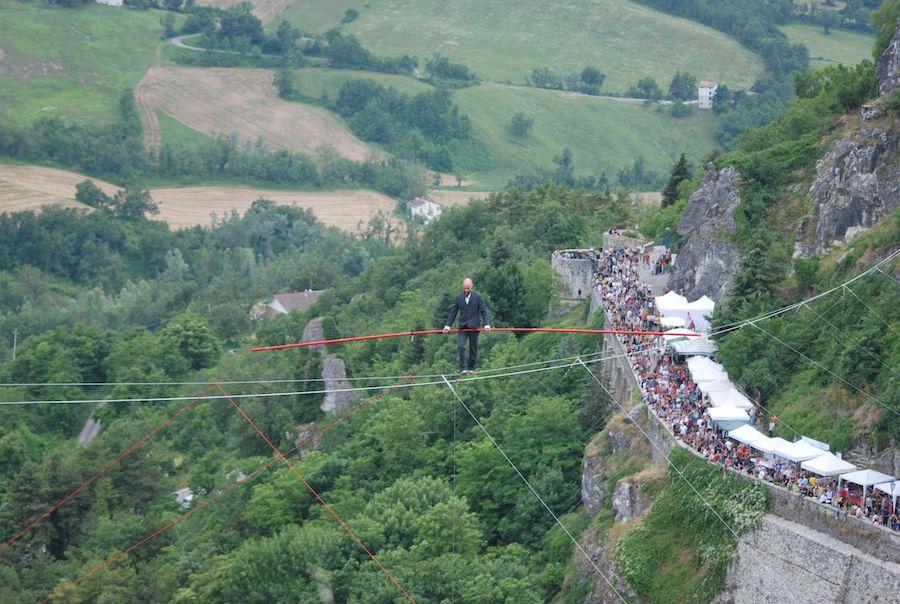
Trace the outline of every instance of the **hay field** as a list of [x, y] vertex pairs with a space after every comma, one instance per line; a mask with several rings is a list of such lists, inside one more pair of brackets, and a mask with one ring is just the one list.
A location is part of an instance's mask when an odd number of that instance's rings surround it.
[[[312, 153], [322, 146], [330, 145], [342, 156], [355, 161], [365, 160], [376, 155], [376, 151], [351, 133], [339, 117], [323, 108], [279, 99], [273, 81], [273, 74], [271, 70], [251, 69], [152, 67], [134, 89], [144, 128], [149, 131], [160, 126], [155, 112], [160, 110], [189, 127], [209, 135], [237, 133], [241, 140], [254, 143], [261, 135], [269, 149], [284, 149], [297, 152]], [[156, 137], [145, 132], [146, 141], [154, 141]]]
[[[75, 185], [88, 177], [72, 172], [42, 167], [18, 165], [0, 165], [0, 212], [39, 211], [42, 206], [56, 204], [66, 207], [75, 207], [89, 210], [89, 207], [75, 200]], [[95, 179], [91, 179], [108, 194], [116, 193], [117, 187]]]
[[464, 205], [473, 199], [486, 199], [491, 192], [483, 191], [449, 190], [434, 189], [428, 191], [427, 198], [445, 207], [450, 207], [458, 205]]
[[[253, 7], [251, 12], [264, 23], [269, 23], [290, 4], [290, 0], [251, 0]], [[223, 9], [227, 9], [241, 2], [243, 0], [198, 0], [195, 4], [199, 6], [211, 6]]]
[[187, 187], [183, 188], [159, 188], [151, 190], [151, 196], [159, 205], [160, 213], [156, 218], [166, 221], [173, 230], [195, 226], [210, 226], [213, 212], [221, 219], [233, 210], [243, 214], [254, 201], [262, 197], [281, 204], [311, 209], [320, 221], [329, 226], [333, 226], [349, 231], [356, 231], [360, 226], [365, 227], [369, 219], [379, 212], [389, 214], [394, 210], [396, 203], [392, 198], [377, 192], [365, 190], [347, 190], [295, 192], [280, 190], [266, 190], [231, 187]]
[[[378, 192], [363, 190], [309, 191], [299, 192], [218, 186], [195, 186], [182, 188], [165, 187], [150, 189], [151, 197], [159, 204], [160, 214], [154, 218], [166, 221], [172, 229], [211, 225], [213, 212], [221, 219], [233, 210], [243, 214], [260, 196], [281, 204], [311, 209], [324, 224], [350, 231], [355, 231], [377, 213], [391, 214], [396, 206], [395, 200]], [[16, 165], [0, 165], [0, 212], [37, 211], [44, 205], [57, 204], [67, 207], [91, 209], [75, 200], [75, 185], [89, 177], [72, 172], [45, 167]], [[113, 195], [119, 187], [96, 179], [90, 179], [108, 194]]]

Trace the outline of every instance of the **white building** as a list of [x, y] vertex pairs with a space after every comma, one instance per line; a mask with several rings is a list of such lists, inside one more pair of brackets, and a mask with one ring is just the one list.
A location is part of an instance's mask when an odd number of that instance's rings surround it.
[[718, 87], [718, 83], [711, 81], [700, 81], [698, 85], [698, 106], [702, 109], [711, 109], [713, 104], [712, 101]]
[[409, 202], [408, 206], [412, 217], [421, 216], [426, 224], [430, 222], [441, 214], [442, 208], [439, 204], [424, 198], [418, 197]]

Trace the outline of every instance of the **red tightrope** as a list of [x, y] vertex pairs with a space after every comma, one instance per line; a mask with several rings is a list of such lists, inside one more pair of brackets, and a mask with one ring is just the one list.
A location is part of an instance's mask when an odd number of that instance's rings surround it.
[[54, 512], [105, 473], [124, 459], [183, 413], [193, 406], [201, 399], [214, 387], [209, 385], [202, 394], [192, 400], [155, 428], [129, 447], [104, 467], [52, 506], [40, 516], [32, 521], [17, 533], [0, 544], [0, 549], [8, 546], [16, 541], [47, 518]]
[[416, 604], [412, 597], [387, 568], [361, 540], [352, 528], [344, 522], [328, 503], [324, 500], [314, 488], [299, 472], [295, 467], [270, 439], [229, 395], [221, 386], [217, 384], [218, 388], [229, 401], [237, 412], [241, 415], [284, 463], [298, 479], [335, 520], [366, 553], [370, 558], [385, 574], [390, 580], [403, 594], [409, 602]]
[[[130, 546], [122, 550], [105, 561], [86, 572], [76, 579], [55, 590], [42, 600], [40, 604], [45, 604], [53, 598], [64, 593], [86, 579], [98, 573], [126, 555], [170, 529], [242, 485], [249, 483], [254, 478], [282, 459], [275, 457], [246, 476], [243, 481], [234, 483], [180, 516], [174, 519]], [[292, 454], [299, 449], [315, 440], [324, 433], [330, 430], [372, 404], [395, 389], [403, 381], [401, 380], [384, 391], [355, 407], [284, 453], [285, 457]], [[215, 386], [211, 386], [207, 391]]]
[[[253, 352], [278, 350], [361, 341], [394, 338], [409, 336], [436, 335], [444, 333], [442, 329], [396, 332], [313, 341], [252, 348]], [[630, 335], [653, 336], [674, 335], [660, 331], [563, 328], [529, 328], [497, 327], [490, 330], [491, 332], [540, 333], [565, 333], [599, 335]], [[481, 332], [487, 330], [481, 329], [457, 329], [447, 333], [470, 332]], [[685, 337], [697, 337], [701, 335], [697, 333], [676, 334]]]

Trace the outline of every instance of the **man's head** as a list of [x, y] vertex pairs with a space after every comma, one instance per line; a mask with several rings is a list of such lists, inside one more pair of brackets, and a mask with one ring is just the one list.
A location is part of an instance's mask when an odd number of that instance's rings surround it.
[[467, 277], [463, 281], [462, 285], [463, 291], [468, 296], [472, 291], [474, 286], [472, 279]]

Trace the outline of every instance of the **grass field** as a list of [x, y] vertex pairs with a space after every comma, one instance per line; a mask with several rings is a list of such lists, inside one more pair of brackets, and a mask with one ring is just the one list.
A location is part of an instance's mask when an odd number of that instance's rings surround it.
[[209, 137], [203, 133], [184, 124], [173, 118], [163, 111], [160, 110], [156, 112], [161, 131], [161, 137], [164, 142], [168, 144], [190, 144], [198, 142]]
[[[643, 156], [649, 168], [657, 172], [667, 172], [683, 150], [694, 163], [716, 146], [713, 137], [716, 119], [705, 111], [688, 118], [677, 119], [637, 105], [553, 91], [489, 83], [453, 91], [454, 100], [471, 119], [476, 136], [487, 143], [493, 159], [487, 168], [462, 172], [474, 189], [500, 189], [516, 174], [527, 170], [550, 166], [554, 157], [566, 146], [573, 151], [576, 170], [579, 174], [606, 172], [611, 179], [620, 169], [629, 167], [637, 156]], [[326, 94], [333, 99], [344, 82], [355, 77], [366, 77], [410, 93], [431, 89], [428, 85], [409, 77], [361, 72], [308, 68], [297, 71], [297, 85], [303, 95], [316, 98]], [[525, 138], [519, 139], [508, 133], [507, 126], [516, 111], [534, 119], [534, 127]]]
[[[210, 225], [213, 212], [221, 218], [233, 210], [243, 214], [257, 198], [264, 197], [278, 203], [311, 209], [324, 224], [355, 232], [361, 224], [365, 226], [369, 219], [379, 212], [391, 214], [396, 206], [395, 200], [383, 194], [366, 190], [292, 191], [223, 186], [193, 186], [180, 188], [164, 187], [149, 189], [153, 200], [159, 204], [160, 213], [156, 218], [167, 222], [172, 229]], [[75, 200], [76, 185], [89, 177], [74, 172], [38, 166], [0, 164], [0, 212], [35, 211], [46, 205], [57, 204], [67, 207], [89, 208]], [[115, 186], [96, 179], [90, 179], [108, 194], [113, 194], [119, 189]]]
[[156, 46], [161, 43], [160, 11], [141, 11], [90, 4], [77, 8], [52, 8], [37, 2], [23, 2], [16, 0], [0, 0], [0, 115], [22, 124], [44, 116], [54, 116], [75, 121], [109, 121], [117, 117], [119, 96], [134, 86], [156, 59]]
[[854, 65], [864, 59], [872, 60], [872, 49], [875, 37], [859, 33], [836, 29], [832, 29], [830, 34], [826, 35], [821, 27], [799, 24], [782, 25], [780, 28], [788, 37], [792, 43], [802, 43], [808, 48], [811, 59], [811, 66], [815, 68], [842, 63], [846, 65]]
[[[658, 113], [654, 109], [577, 95], [494, 84], [488, 84], [456, 91], [455, 96], [462, 110], [469, 115], [476, 133], [490, 148], [495, 161], [489, 170], [465, 175], [482, 188], [493, 189], [505, 185], [510, 177], [529, 168], [548, 167], [563, 148], [568, 147], [573, 151], [576, 174], [594, 174], [605, 172], [612, 180], [619, 169], [629, 167], [638, 156], [644, 157], [647, 167], [659, 173], [667, 173], [680, 152], [685, 152], [693, 163], [714, 148], [715, 119], [706, 113], [679, 119]], [[515, 112], [521, 112], [534, 120], [533, 128], [526, 137], [519, 139], [508, 133], [507, 126]]]
[[331, 145], [343, 156], [353, 160], [362, 160], [373, 156], [376, 151], [351, 133], [338, 116], [320, 107], [285, 101], [277, 96], [271, 71], [258, 69], [196, 68], [177, 67], [154, 68], [148, 71], [135, 90], [146, 133], [163, 125], [152, 124], [148, 118], [163, 112], [193, 130], [209, 135], [237, 133], [241, 140], [254, 143], [261, 135], [269, 149], [282, 149], [310, 153], [324, 145]]
[[760, 58], [726, 35], [691, 21], [670, 16], [626, 0], [573, 0], [563, 3], [540, 0], [460, 0], [450, 3], [440, 0], [419, 0], [413, 3], [401, 0], [294, 0], [276, 20], [287, 19], [302, 30], [323, 32], [339, 25], [347, 8], [358, 10], [359, 18], [343, 27], [344, 32], [356, 34], [367, 48], [381, 55], [413, 54], [423, 60], [437, 50], [475, 69], [486, 80], [520, 84], [533, 69], [545, 66], [567, 71], [593, 64], [608, 76], [604, 89], [622, 92], [645, 76], [653, 76], [665, 89], [677, 70], [687, 71], [702, 79], [714, 79], [735, 87], [748, 87], [764, 72]]

